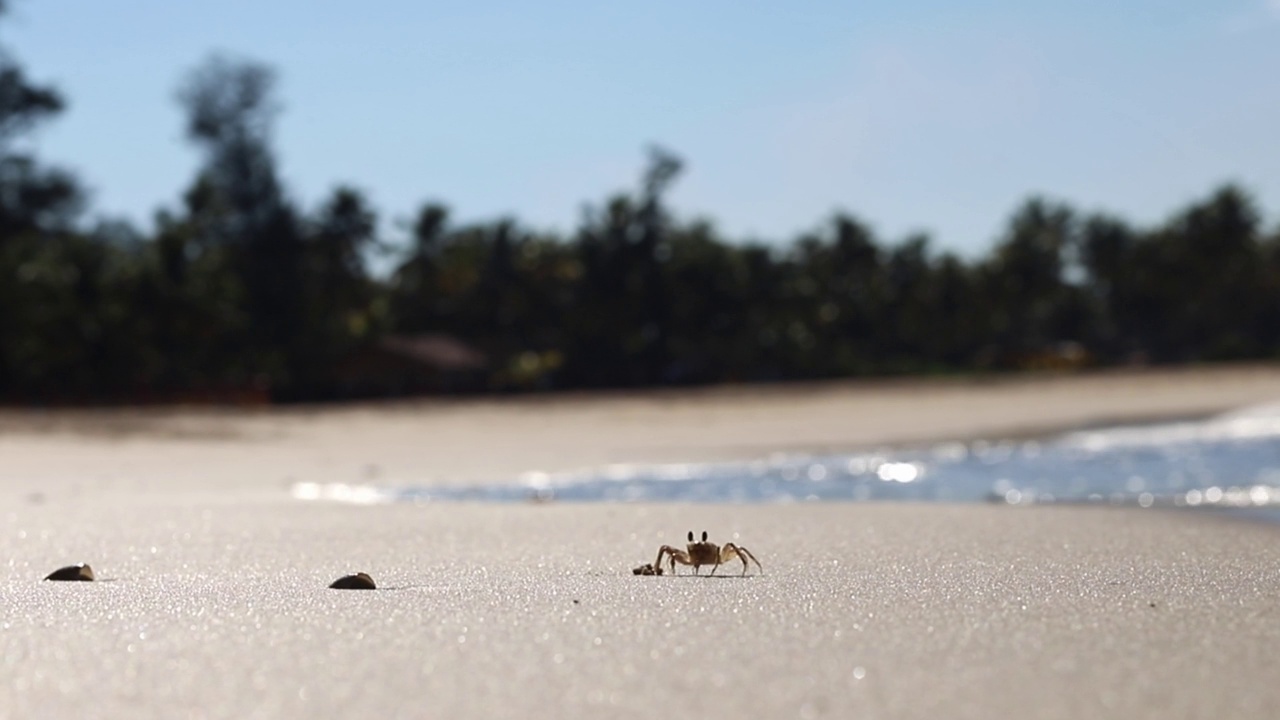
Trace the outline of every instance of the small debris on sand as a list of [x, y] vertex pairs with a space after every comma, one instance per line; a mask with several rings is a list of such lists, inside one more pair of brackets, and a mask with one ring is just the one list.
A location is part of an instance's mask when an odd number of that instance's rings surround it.
[[363, 572], [345, 576], [339, 578], [329, 585], [329, 588], [336, 589], [376, 589], [376, 585], [371, 576]]
[[62, 567], [54, 571], [44, 578], [47, 581], [95, 581], [95, 576], [93, 570], [88, 564], [81, 564]]

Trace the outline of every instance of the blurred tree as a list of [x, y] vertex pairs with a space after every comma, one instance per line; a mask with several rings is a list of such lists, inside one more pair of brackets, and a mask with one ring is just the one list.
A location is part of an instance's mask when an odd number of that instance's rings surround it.
[[1224, 186], [1205, 201], [1191, 206], [1151, 239], [1160, 257], [1155, 261], [1167, 269], [1152, 292], [1165, 309], [1161, 348], [1169, 359], [1219, 360], [1255, 357], [1268, 350], [1268, 337], [1256, 335], [1260, 316], [1269, 303], [1265, 291], [1266, 278], [1260, 233], [1260, 218], [1251, 198], [1236, 186]]
[[[28, 131], [40, 122], [56, 115], [64, 109], [63, 98], [52, 88], [33, 85], [28, 81], [23, 70], [6, 50], [0, 49], [0, 149], [8, 152], [13, 139]], [[5, 10], [0, 5], [0, 15]]]
[[659, 148], [652, 148], [642, 177], [639, 197], [617, 196], [608, 201], [602, 211], [588, 207], [575, 244], [582, 266], [581, 280], [576, 284], [570, 346], [566, 350], [566, 375], [573, 383], [591, 386], [612, 386], [662, 383], [669, 379], [671, 309], [665, 286], [664, 264], [672, 257], [669, 237], [671, 220], [662, 200], [683, 166], [675, 156]]
[[1145, 329], [1159, 320], [1143, 302], [1136, 291], [1135, 283], [1145, 272], [1134, 265], [1140, 237], [1122, 220], [1096, 214], [1084, 222], [1079, 239], [1079, 251], [1086, 295], [1092, 304], [1096, 322], [1092, 327], [1088, 341], [1094, 352], [1103, 360], [1114, 362], [1142, 356], [1149, 333]]
[[791, 318], [784, 334], [784, 343], [790, 350], [790, 371], [804, 377], [820, 377], [874, 371], [882, 358], [881, 339], [896, 333], [896, 328], [882, 324], [886, 314], [886, 292], [882, 253], [869, 227], [849, 215], [837, 214], [831, 221], [826, 233], [800, 237], [795, 246], [793, 279], [789, 286], [787, 303], [791, 306]]
[[664, 287], [670, 314], [667, 326], [668, 359], [664, 380], [673, 383], [700, 383], [752, 378], [758, 358], [758, 341], [752, 328], [752, 318], [758, 315], [751, 296], [751, 279], [746, 257], [748, 253], [723, 242], [710, 222], [700, 221], [685, 227], [673, 227], [669, 233], [669, 256], [664, 265]]
[[449, 211], [444, 205], [430, 203], [422, 206], [412, 225], [411, 245], [407, 256], [390, 276], [389, 297], [392, 329], [402, 333], [418, 333], [438, 329], [441, 292], [440, 262], [448, 226]]
[[640, 308], [639, 383], [656, 384], [669, 381], [671, 307], [665, 279], [664, 265], [670, 257], [669, 231], [671, 220], [663, 202], [666, 193], [683, 168], [683, 162], [673, 154], [655, 145], [649, 149], [649, 161], [642, 179], [642, 190], [635, 226], [628, 231], [634, 239], [631, 255], [637, 282]]
[[[14, 149], [15, 140], [31, 132], [41, 123], [53, 118], [64, 110], [64, 102], [60, 94], [50, 87], [35, 85], [28, 80], [24, 71], [7, 50], [0, 48], [0, 243], [24, 232], [49, 232], [67, 229], [81, 208], [82, 196], [74, 178], [65, 172], [40, 167], [30, 154]], [[0, 2], [0, 16], [5, 12], [5, 5]]]
[[373, 315], [372, 302], [376, 294], [365, 268], [365, 254], [376, 242], [377, 216], [361, 193], [349, 187], [338, 187], [320, 209], [310, 226], [308, 242], [311, 256], [308, 278], [310, 285], [310, 302], [306, 313], [309, 336], [304, 339], [310, 350], [312, 365], [327, 368], [375, 331], [382, 321]]
[[592, 387], [628, 384], [631, 374], [628, 370], [631, 355], [634, 350], [638, 321], [631, 305], [630, 269], [627, 235], [635, 214], [631, 200], [623, 195], [611, 199], [602, 211], [588, 206], [576, 237], [574, 252], [580, 259], [582, 271], [573, 291], [572, 312], [566, 320], [569, 338], [566, 348], [566, 366], [564, 375], [570, 385]]
[[882, 369], [894, 372], [920, 372], [929, 370], [942, 362], [944, 330], [937, 321], [940, 313], [945, 311], [937, 301], [938, 282], [929, 252], [929, 238], [924, 235], [914, 235], [888, 252], [884, 265], [885, 283], [885, 326], [890, 331], [880, 333], [880, 351], [886, 358]]
[[1040, 353], [1059, 342], [1075, 340], [1080, 329], [1074, 321], [1079, 319], [1067, 310], [1074, 300], [1066, 278], [1069, 251], [1075, 246], [1076, 223], [1072, 211], [1064, 205], [1050, 203], [1040, 198], [1032, 198], [1015, 212], [1004, 237], [982, 268], [983, 290], [992, 313], [992, 339], [999, 362], [1020, 362], [1019, 358]]
[[91, 370], [84, 348], [100, 328], [94, 319], [80, 316], [78, 303], [94, 299], [100, 258], [94, 257], [94, 249], [74, 236], [74, 224], [82, 206], [82, 194], [74, 178], [62, 171], [41, 166], [31, 154], [15, 148], [15, 140], [63, 110], [62, 97], [53, 89], [32, 84], [16, 61], [4, 49], [0, 49], [0, 397], [18, 394], [35, 396], [71, 393], [71, 386], [83, 386]]
[[947, 254], [938, 259], [933, 286], [935, 307], [930, 334], [937, 344], [932, 356], [945, 368], [953, 370], [967, 370], [980, 366], [981, 353], [985, 350], [990, 337], [991, 309], [983, 304], [978, 273], [954, 254]]
[[274, 74], [261, 64], [213, 56], [190, 73], [178, 94], [188, 116], [187, 134], [205, 153], [205, 160], [193, 191], [199, 200], [193, 207], [201, 245], [226, 248], [234, 277], [244, 289], [244, 308], [247, 321], [247, 347], [256, 381], [286, 388], [310, 362], [310, 349], [304, 345], [306, 253], [300, 223], [279, 182], [270, 142], [270, 128], [278, 107], [273, 98]]

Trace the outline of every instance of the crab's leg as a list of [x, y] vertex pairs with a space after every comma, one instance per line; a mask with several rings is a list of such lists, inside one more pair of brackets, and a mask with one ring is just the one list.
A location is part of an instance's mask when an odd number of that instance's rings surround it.
[[656, 559], [653, 565], [656, 568], [661, 567], [665, 555], [674, 552], [674, 548], [667, 545], [664, 545], [659, 548]]
[[716, 565], [711, 574], [714, 575], [720, 564], [725, 563], [737, 556], [736, 546], [731, 543], [727, 543], [718, 550]]
[[691, 565], [695, 568], [696, 575], [700, 566], [694, 563], [690, 555], [685, 550], [676, 550], [670, 554], [670, 558], [672, 573], [675, 574], [675, 564], [678, 562], [686, 566]]
[[735, 555], [742, 561], [743, 567], [743, 575], [744, 577], [748, 569], [748, 558], [755, 563], [762, 573], [763, 569], [757, 558], [745, 547], [737, 546], [732, 543], [727, 543], [722, 551], [723, 559], [729, 559]]
[[688, 555], [685, 551], [666, 545], [659, 548], [657, 559], [654, 564], [655, 567], [660, 567], [665, 553], [668, 557], [672, 574], [675, 574], [675, 568], [676, 562], [686, 565], [692, 564]]

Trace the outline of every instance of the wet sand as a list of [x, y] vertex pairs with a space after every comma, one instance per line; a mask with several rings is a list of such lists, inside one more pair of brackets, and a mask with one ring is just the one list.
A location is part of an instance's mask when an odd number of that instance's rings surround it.
[[[1095, 508], [869, 504], [717, 505], [444, 505], [355, 507], [291, 501], [286, 491], [291, 480], [454, 483], [506, 480], [521, 471], [568, 469], [608, 462], [692, 460], [1032, 432], [1103, 422], [1202, 414], [1280, 398], [1280, 370], [1254, 366], [1206, 371], [983, 383], [931, 382], [471, 403], [437, 403], [260, 412], [3, 413], [0, 423], [0, 544], [5, 612], [0, 622], [0, 717], [656, 717], [1065, 718], [1272, 717], [1280, 699], [1273, 666], [1280, 653], [1280, 529], [1203, 513]], [[719, 570], [727, 578], [637, 577], [629, 572], [691, 528], [748, 546], [766, 570], [741, 579], [737, 563]], [[99, 583], [46, 583], [39, 579], [60, 565], [91, 562]], [[382, 590], [328, 591], [329, 581], [358, 570], [372, 574]]]

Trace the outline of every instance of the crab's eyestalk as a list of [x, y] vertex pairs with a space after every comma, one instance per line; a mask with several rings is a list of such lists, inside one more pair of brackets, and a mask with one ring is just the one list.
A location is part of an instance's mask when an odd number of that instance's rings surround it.
[[701, 536], [702, 542], [707, 542], [708, 537], [708, 533], [704, 529]]
[[689, 531], [687, 536], [688, 538], [688, 542], [693, 542], [694, 540], [694, 535], [693, 531]]

